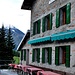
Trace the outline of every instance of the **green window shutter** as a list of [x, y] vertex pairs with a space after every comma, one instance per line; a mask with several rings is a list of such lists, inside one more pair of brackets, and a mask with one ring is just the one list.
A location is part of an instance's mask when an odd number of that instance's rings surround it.
[[24, 60], [26, 60], [26, 48], [24, 51]]
[[50, 46], [49, 50], [48, 59], [48, 63], [51, 64], [52, 58], [52, 48]]
[[38, 35], [40, 32], [40, 28], [41, 20], [38, 20], [38, 27], [37, 31], [38, 29]]
[[69, 24], [70, 22], [70, 18], [71, 14], [70, 16], [71, 12], [70, 14], [71, 10], [71, 3], [68, 3], [66, 6], [66, 24]]
[[66, 46], [66, 61], [65, 65], [66, 67], [70, 67], [70, 46]]
[[37, 53], [38, 51], [37, 56], [37, 61], [39, 64], [40, 60], [40, 48], [38, 48]]
[[34, 50], [36, 49], [33, 49], [32, 52], [32, 62], [34, 62], [34, 59], [35, 55], [34, 57], [35, 51]]
[[42, 48], [42, 63], [45, 63], [45, 50], [46, 49]]
[[23, 60], [23, 50], [21, 50], [21, 60]]
[[60, 9], [56, 10], [56, 27], [57, 29], [60, 25]]
[[46, 31], [45, 30], [45, 17], [43, 17], [42, 22], [42, 32]]
[[55, 64], [58, 65], [59, 65], [59, 47], [55, 47]]
[[52, 28], [52, 13], [50, 13], [50, 31]]
[[33, 35], [35, 35], [35, 23], [33, 23]]
[[37, 31], [38, 29], [38, 35], [40, 32], [40, 28], [41, 20], [38, 20], [38, 25], [37, 29], [38, 27]]

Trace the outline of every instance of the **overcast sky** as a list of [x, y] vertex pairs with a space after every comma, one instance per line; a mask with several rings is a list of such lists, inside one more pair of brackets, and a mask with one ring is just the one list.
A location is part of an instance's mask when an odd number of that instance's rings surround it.
[[3, 23], [5, 27], [5, 24], [7, 26], [12, 25], [19, 29], [23, 32], [26, 33], [29, 28], [30, 30], [30, 26], [31, 12], [30, 11], [21, 9], [21, 8], [23, 1], [24, 0], [0, 0], [0, 27], [1, 27]]

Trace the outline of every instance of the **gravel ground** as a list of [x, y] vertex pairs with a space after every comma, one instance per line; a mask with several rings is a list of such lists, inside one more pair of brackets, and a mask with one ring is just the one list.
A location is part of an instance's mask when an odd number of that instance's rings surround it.
[[15, 71], [4, 69], [2, 70], [0, 70], [0, 75], [18, 75]]

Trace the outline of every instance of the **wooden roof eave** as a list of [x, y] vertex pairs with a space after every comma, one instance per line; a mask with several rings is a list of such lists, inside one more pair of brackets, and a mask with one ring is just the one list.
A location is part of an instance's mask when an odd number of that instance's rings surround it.
[[22, 9], [31, 10], [33, 2], [35, 1], [33, 0], [24, 0], [22, 5], [21, 8]]

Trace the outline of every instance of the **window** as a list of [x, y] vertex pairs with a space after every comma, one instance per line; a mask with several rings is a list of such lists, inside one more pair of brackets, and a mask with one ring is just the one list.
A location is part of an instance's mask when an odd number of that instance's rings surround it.
[[44, 17], [43, 16], [42, 23], [42, 32], [44, 32], [48, 30], [51, 30], [52, 28], [52, 13], [50, 13], [50, 14]]
[[21, 62], [23, 59], [23, 50], [21, 50]]
[[40, 60], [40, 48], [35, 48], [37, 49], [33, 49], [32, 60], [32, 62], [36, 62], [36, 60], [39, 64]]
[[46, 48], [42, 48], [42, 63], [47, 63], [51, 64], [52, 54], [52, 48], [50, 47]]
[[71, 7], [71, 3], [68, 3], [68, 4], [61, 8], [57, 10], [56, 11], [56, 26], [57, 28], [62, 25], [69, 24], [70, 22], [70, 17]]
[[49, 3], [50, 4], [56, 0], [50, 0]]
[[33, 35], [37, 34], [38, 32], [38, 22], [35, 22], [33, 25]]
[[26, 62], [26, 48], [24, 51], [24, 59]]
[[49, 16], [46, 16], [45, 19], [45, 31], [50, 30], [50, 23]]
[[62, 25], [66, 24], [66, 6], [65, 6], [61, 8], [60, 11], [60, 25]]
[[34, 52], [35, 53], [34, 56], [34, 60], [37, 61], [37, 52], [38, 54], [37, 49], [35, 49]]
[[40, 27], [41, 21], [39, 20], [33, 23], [33, 35], [41, 33], [40, 32]]
[[70, 46], [62, 46], [58, 47], [55, 47], [55, 63], [56, 65], [65, 64], [66, 67], [70, 67]]
[[49, 52], [49, 48], [45, 48], [45, 63], [49, 62], [48, 61]]

